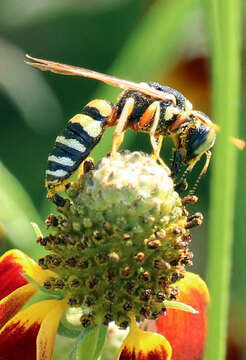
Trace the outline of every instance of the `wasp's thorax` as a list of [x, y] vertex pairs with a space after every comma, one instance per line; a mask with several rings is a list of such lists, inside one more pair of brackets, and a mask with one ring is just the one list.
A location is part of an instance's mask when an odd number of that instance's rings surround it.
[[[147, 83], [143, 83], [148, 87], [153, 88], [157, 90], [167, 94], [171, 96], [171, 99], [165, 100], [158, 100], [160, 104], [160, 117], [156, 131], [156, 135], [166, 135], [171, 124], [177, 119], [178, 115], [183, 113], [185, 111], [191, 110], [192, 106], [190, 102], [186, 99], [184, 95], [178, 91], [172, 88], [167, 86], [163, 86], [158, 83], [152, 82]], [[135, 90], [126, 90], [119, 96], [118, 101], [116, 106], [115, 119], [119, 118], [126, 101], [130, 98], [134, 98], [134, 105], [133, 110], [128, 120], [128, 127], [136, 131], [149, 132], [153, 123], [153, 118], [151, 122], [150, 120], [144, 127], [139, 127], [139, 123], [141, 122], [141, 118], [150, 105], [158, 99], [152, 97]]]

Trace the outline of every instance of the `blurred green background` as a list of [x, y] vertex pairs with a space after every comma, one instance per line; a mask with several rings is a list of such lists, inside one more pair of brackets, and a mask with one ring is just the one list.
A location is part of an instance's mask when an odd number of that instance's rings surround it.
[[[194, 0], [171, 1], [131, 0], [49, 0], [36, 1], [0, 0], [0, 98], [1, 120], [0, 145], [0, 236], [1, 253], [10, 247], [18, 247], [36, 259], [42, 252], [35, 243], [35, 236], [29, 222], [36, 221], [45, 233], [43, 222], [49, 213], [56, 211], [45, 197], [44, 178], [48, 154], [53, 146], [55, 138], [71, 117], [81, 110], [84, 105], [92, 99], [98, 97], [106, 98], [115, 103], [119, 91], [92, 80], [62, 76], [38, 71], [27, 66], [24, 62], [24, 54], [27, 53], [33, 56], [84, 67], [135, 81], [156, 81], [178, 89], [193, 103], [194, 108], [211, 115], [211, 94], [209, 40], [203, 8], [204, 1]], [[245, 227], [245, 188], [246, 168], [245, 151], [239, 153], [233, 260], [231, 295], [228, 360], [243, 360], [242, 347], [245, 340], [246, 302], [245, 258], [246, 254]], [[205, 276], [207, 259], [206, 254], [208, 238], [207, 224], [209, 217], [209, 191], [212, 165], [206, 177], [202, 180], [198, 189], [199, 203], [191, 208], [192, 212], [201, 211], [205, 217], [203, 226], [193, 231], [193, 249], [195, 254], [193, 271]], [[137, 150], [151, 151], [149, 139], [145, 134], [136, 134], [129, 131], [122, 147]], [[112, 131], [109, 130], [92, 153], [97, 160], [109, 151], [112, 143]], [[245, 111], [245, 80], [242, 89], [240, 137], [246, 139]], [[168, 141], [161, 156], [169, 162], [171, 145]], [[204, 161], [200, 162], [190, 180], [192, 184]]]

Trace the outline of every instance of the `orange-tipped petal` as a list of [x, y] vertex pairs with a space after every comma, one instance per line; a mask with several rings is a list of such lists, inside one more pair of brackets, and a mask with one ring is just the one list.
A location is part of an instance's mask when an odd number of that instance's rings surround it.
[[[60, 312], [61, 301], [57, 300], [46, 300], [32, 305], [27, 309], [20, 312], [9, 321], [0, 331], [0, 359], [11, 360], [32, 360], [36, 360], [37, 355], [36, 344], [37, 337], [42, 323], [51, 312], [54, 313], [58, 309], [59, 314]], [[47, 335], [54, 336], [53, 330], [49, 334], [49, 328], [46, 326]], [[46, 357], [44, 353], [42, 358], [41, 356], [39, 360], [44, 359], [49, 360], [52, 358]], [[52, 323], [53, 319], [50, 315], [49, 319], [51, 328], [53, 327]], [[54, 322], [58, 321], [55, 317]], [[49, 354], [53, 352], [50, 350]]]
[[134, 320], [132, 317], [130, 329], [129, 333], [127, 337], [124, 341], [121, 347], [118, 355], [116, 360], [171, 360], [172, 349], [168, 341], [162, 336], [158, 334], [144, 331], [138, 328], [134, 317]]
[[181, 310], [167, 309], [167, 315], [159, 317], [156, 322], [156, 331], [166, 337], [170, 343], [173, 351], [172, 360], [197, 360], [202, 359], [203, 352], [205, 344], [207, 328], [207, 316], [206, 312], [209, 299], [208, 289], [205, 283], [198, 275], [186, 272], [184, 279], [177, 282], [180, 292], [177, 300], [191, 306], [200, 313], [194, 314], [182, 311]]
[[0, 301], [0, 329], [5, 325], [7, 321], [13, 317], [25, 304], [35, 293], [37, 289], [34, 285], [30, 284], [27, 284], [23, 286], [19, 288], [18, 288]]

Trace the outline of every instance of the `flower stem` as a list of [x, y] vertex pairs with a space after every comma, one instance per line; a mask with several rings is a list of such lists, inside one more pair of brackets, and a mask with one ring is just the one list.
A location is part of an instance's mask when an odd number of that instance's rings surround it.
[[215, 153], [215, 157], [212, 179], [211, 199], [210, 234], [208, 274], [208, 283], [212, 299], [211, 303], [209, 333], [207, 352], [207, 360], [225, 360], [226, 350], [227, 317], [229, 300], [229, 291], [231, 268], [234, 211], [236, 168], [237, 163], [236, 150], [229, 141], [230, 136], [235, 136], [237, 131], [240, 91], [240, 39], [241, 26], [240, 15], [240, 0], [207, 0], [207, 13], [209, 25], [212, 58], [213, 104], [213, 121], [220, 125], [221, 131], [218, 135]]

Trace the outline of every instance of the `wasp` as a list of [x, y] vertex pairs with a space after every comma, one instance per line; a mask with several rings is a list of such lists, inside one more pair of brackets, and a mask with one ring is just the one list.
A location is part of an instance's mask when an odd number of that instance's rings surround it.
[[[195, 184], [195, 189], [201, 177], [207, 172], [211, 156], [211, 150], [216, 140], [216, 125], [202, 112], [193, 110], [191, 102], [180, 92], [170, 87], [161, 85], [155, 82], [146, 82], [137, 83], [83, 68], [36, 58], [27, 55], [25, 56], [34, 62], [26, 62], [27, 64], [44, 71], [49, 71], [60, 74], [86, 77], [98, 80], [110, 85], [123, 89], [115, 105], [105, 99], [95, 99], [88, 103], [81, 112], [70, 119], [62, 133], [56, 139], [54, 147], [48, 158], [48, 164], [46, 172], [46, 187], [48, 192], [47, 196], [52, 198], [57, 192], [63, 190], [73, 174], [79, 169], [84, 161], [101, 138], [106, 128], [115, 126], [112, 146], [111, 157], [117, 152], [123, 140], [125, 132], [128, 129], [149, 134], [154, 158], [165, 167], [172, 177], [177, 178], [183, 165], [187, 167], [176, 187], [177, 191], [182, 192], [187, 188], [187, 176], [205, 153], [206, 160]], [[163, 141], [168, 135], [174, 142], [173, 154], [171, 162], [170, 171], [160, 156]]]

